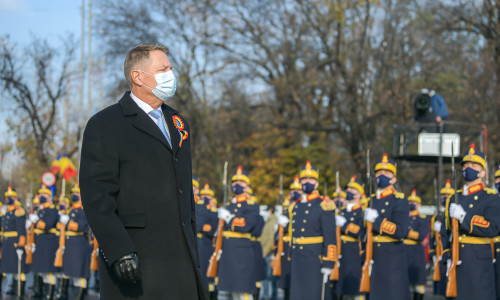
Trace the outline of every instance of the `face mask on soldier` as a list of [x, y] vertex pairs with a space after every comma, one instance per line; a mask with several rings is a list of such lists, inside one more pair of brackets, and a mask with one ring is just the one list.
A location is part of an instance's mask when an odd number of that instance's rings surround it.
[[468, 167], [464, 170], [463, 171], [463, 177], [467, 182], [471, 182], [479, 178], [479, 171], [475, 170], [470, 167]]
[[302, 188], [303, 192], [307, 194], [311, 194], [315, 189], [315, 185], [311, 183], [307, 182], [303, 184], [302, 183]]
[[242, 185], [238, 184], [237, 184], [232, 187], [232, 189], [234, 194], [236, 195], [240, 195], [244, 193], [245, 189]]
[[390, 182], [392, 178], [390, 178], [384, 175], [380, 175], [376, 177], [376, 182], [378, 187], [383, 188], [384, 188], [390, 185], [391, 184]]

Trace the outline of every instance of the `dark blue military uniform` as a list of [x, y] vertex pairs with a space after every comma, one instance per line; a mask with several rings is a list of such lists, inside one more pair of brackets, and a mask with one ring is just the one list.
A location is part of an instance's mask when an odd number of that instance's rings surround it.
[[[494, 189], [484, 188], [482, 183], [474, 185], [467, 188], [466, 196], [462, 190], [458, 190], [458, 202], [466, 212], [463, 222], [459, 223], [459, 259], [462, 263], [457, 266], [457, 299], [496, 299], [495, 282], [495, 274], [492, 251], [491, 238], [497, 237], [500, 229], [500, 198]], [[451, 219], [449, 211], [450, 204], [455, 202], [455, 196], [450, 196], [447, 201], [445, 215], [446, 226], [442, 226], [441, 230], [444, 234], [451, 235]], [[451, 242], [447, 239], [443, 241], [445, 249], [451, 249]]]
[[363, 221], [364, 223], [362, 205], [360, 204], [356, 204], [352, 208], [344, 207], [339, 211], [339, 215], [344, 217], [347, 221], [341, 228], [341, 242], [342, 240], [339, 274], [339, 279], [335, 285], [336, 294], [341, 295], [360, 295], [361, 268], [363, 263], [361, 253], [361, 239], [364, 235]]
[[[264, 219], [259, 214], [259, 220], [257, 224], [251, 232], [252, 237], [251, 238], [252, 245], [254, 252], [256, 282], [256, 286], [260, 289], [260, 282], [266, 279], [266, 264], [264, 259], [263, 254], [262, 246], [260, 242], [260, 237], [262, 233], [265, 223]], [[259, 206], [256, 202], [254, 205]]]
[[[291, 223], [284, 227], [283, 248], [283, 253], [281, 256], [281, 275], [278, 280], [277, 285], [280, 289], [286, 290], [290, 289], [290, 277], [291, 255], [291, 243], [292, 239], [291, 232]], [[287, 205], [283, 205], [283, 215], [287, 216], [292, 220], [292, 212]], [[276, 246], [279, 238], [279, 233], [280, 232], [276, 231], [275, 236]]]
[[[322, 268], [327, 268], [332, 269], [337, 259], [335, 224], [335, 204], [330, 200], [323, 201], [317, 191], [307, 195], [303, 195], [303, 199], [291, 204], [292, 216], [291, 220], [292, 236], [290, 299], [297, 300], [307, 299], [316, 300], [321, 299], [323, 279]], [[331, 294], [327, 285], [325, 294], [328, 299]]]
[[[195, 214], [197, 230], [197, 240], [200, 263], [200, 274], [204, 285], [207, 290], [209, 281], [206, 275], [210, 258], [214, 251], [213, 240], [217, 227], [218, 221], [216, 209], [212, 209], [208, 203], [198, 198], [196, 202]], [[213, 281], [213, 279], [209, 280]]]
[[[2, 247], [2, 255], [0, 271], [2, 273], [7, 273], [18, 274], [18, 257], [15, 249], [22, 248], [25, 246], [26, 239], [25, 218], [26, 218], [24, 209], [14, 204], [8, 206], [7, 211], [1, 220], [1, 226], [3, 234]], [[24, 252], [21, 264], [21, 271], [22, 273], [26, 272], [25, 259], [26, 255]]]
[[56, 228], [59, 218], [58, 210], [52, 205], [48, 203], [43, 203], [37, 213], [39, 219], [35, 224], [35, 242], [36, 248], [33, 254], [33, 260], [32, 271], [38, 273], [51, 273], [56, 272], [56, 267], [54, 267], [54, 261], [56, 252], [59, 246], [58, 230]]
[[[447, 259], [450, 258], [450, 253], [449, 249], [445, 252], [442, 253], [441, 257], [437, 257], [436, 254], [436, 249], [439, 242], [441, 245], [441, 249], [443, 246], [443, 242], [447, 237], [440, 235], [439, 241], [436, 237], [436, 232], [432, 229], [431, 234], [429, 256], [431, 262], [433, 262], [435, 256], [439, 260], [439, 265], [440, 281], [433, 281], [433, 288], [434, 294], [445, 296], [446, 292], [447, 279], [446, 275], [447, 267]], [[437, 221], [444, 226], [444, 215], [435, 215], [431, 220], [431, 229]]]
[[408, 260], [405, 248], [402, 240], [407, 237], [409, 224], [409, 205], [403, 194], [395, 191], [392, 187], [376, 195], [372, 195], [370, 202], [373, 202], [373, 209], [376, 209], [379, 215], [373, 225], [373, 264], [370, 279], [371, 290], [370, 291], [370, 300], [402, 299], [410, 299], [408, 267]]
[[89, 230], [89, 226], [80, 201], [75, 203], [69, 213], [69, 221], [66, 225], [66, 236], [65, 249], [63, 257], [63, 271], [66, 276], [90, 279], [90, 257], [92, 249], [89, 243], [88, 234]]
[[405, 247], [407, 252], [410, 284], [415, 285], [426, 285], [426, 267], [425, 269], [426, 261], [424, 247], [422, 243], [428, 234], [430, 229], [429, 220], [424, 216], [419, 215], [418, 209], [410, 212], [409, 236], [404, 241]]
[[228, 224], [224, 226], [222, 252], [218, 268], [218, 279], [219, 277], [218, 287], [220, 291], [226, 291], [242, 293], [254, 294], [258, 291], [255, 284], [256, 282], [254, 251], [251, 240], [251, 233], [258, 224], [260, 218], [258, 205], [255, 205], [248, 195], [244, 194], [235, 198], [233, 202], [226, 207], [229, 212], [234, 215]]

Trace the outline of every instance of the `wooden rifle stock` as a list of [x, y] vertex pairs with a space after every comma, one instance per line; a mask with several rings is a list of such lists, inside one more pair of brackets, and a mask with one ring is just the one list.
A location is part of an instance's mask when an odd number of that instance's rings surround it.
[[91, 255], [90, 270], [93, 271], [97, 271], [98, 269], [98, 246], [99, 248], [97, 240], [94, 236], [93, 246], [93, 250]]
[[278, 231], [278, 244], [277, 249], [276, 256], [272, 264], [272, 275], [277, 277], [282, 275], [282, 265], [281, 263], [282, 257], [284, 253], [284, 227], [280, 225]]
[[217, 232], [218, 232], [216, 240], [215, 250], [210, 259], [209, 264], [207, 271], [207, 277], [211, 278], [215, 278], [217, 274], [218, 264], [217, 258], [218, 254], [222, 249], [222, 238], [224, 227], [225, 221], [221, 219], [219, 219], [218, 228]]
[[27, 239], [26, 248], [25, 246], [26, 255], [26, 259], [25, 263], [28, 264], [32, 264], [33, 262], [33, 255], [32, 250], [34, 242], [34, 224], [31, 224], [29, 233]]
[[434, 264], [433, 281], [437, 281], [436, 282], [441, 280], [440, 273], [440, 261], [442, 254], [443, 249], [442, 248], [441, 236], [439, 232], [435, 232], [435, 236], [436, 244], [435, 252], [436, 260]]
[[453, 237], [452, 244], [452, 259], [450, 268], [448, 272], [448, 280], [446, 288], [446, 297], [457, 297], [456, 269], [459, 258], [459, 243], [458, 241], [459, 237], [458, 228], [459, 224], [457, 219], [452, 218], [452, 233]]
[[63, 253], [65, 245], [65, 237], [66, 225], [62, 223], [61, 222], [62, 227], [60, 231], [59, 248], [57, 249], [55, 258], [54, 262], [54, 266], [57, 267], [62, 267], [63, 265]]
[[362, 267], [362, 275], [360, 285], [360, 292], [370, 292], [370, 269], [371, 261], [373, 258], [373, 237], [372, 228], [373, 224], [371, 222], [367, 222], [366, 224], [367, 236], [366, 246], [366, 250], [365, 255], [366, 253], [365, 261]]
[[336, 226], [336, 237], [338, 253], [334, 268], [330, 276], [330, 280], [339, 280], [339, 262], [341, 254], [341, 228], [340, 226]]

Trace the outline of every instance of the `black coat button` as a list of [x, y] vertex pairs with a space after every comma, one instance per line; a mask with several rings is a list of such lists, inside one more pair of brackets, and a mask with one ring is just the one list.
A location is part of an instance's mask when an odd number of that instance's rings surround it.
[[183, 192], [183, 190], [181, 189], [179, 189], [179, 194], [182, 194]]

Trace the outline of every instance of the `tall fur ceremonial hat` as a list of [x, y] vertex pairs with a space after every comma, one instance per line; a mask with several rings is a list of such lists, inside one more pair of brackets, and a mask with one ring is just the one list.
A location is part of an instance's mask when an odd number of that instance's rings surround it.
[[46, 187], [46, 186], [42, 184], [41, 188], [38, 190], [38, 194], [47, 194], [51, 196], [52, 196], [52, 191]]
[[239, 165], [232, 178], [232, 181], [242, 181], [250, 185], [250, 181], [249, 174], [245, 171], [244, 171], [242, 166], [240, 165]]
[[17, 193], [16, 192], [12, 187], [13, 186], [9, 185], [8, 186], [7, 190], [4, 195], [6, 197], [17, 197]]
[[199, 188], [199, 182], [197, 176], [194, 176], [193, 174], [192, 179], [192, 185], [197, 188]]
[[364, 194], [364, 186], [363, 182], [359, 179], [358, 179], [356, 175], [353, 175], [350, 180], [347, 186], [348, 187], [353, 188], [357, 190], [362, 194]]
[[214, 195], [214, 190], [210, 187], [208, 183], [205, 183], [204, 187], [200, 191], [200, 195], [208, 195], [213, 197]]
[[300, 172], [300, 179], [305, 178], [313, 178], [317, 180], [319, 179], [319, 173], [318, 168], [312, 165], [311, 165], [310, 161], [307, 161], [305, 165], [302, 168]]
[[408, 198], [408, 201], [413, 201], [419, 203], [421, 203], [422, 202], [420, 197], [417, 194], [416, 189], [413, 189], [411, 194]]
[[390, 159], [386, 153], [384, 153], [381, 159], [378, 160], [375, 166], [375, 171], [382, 170], [387, 170], [391, 172], [395, 175], [397, 174], [397, 164], [395, 160], [391, 158]]
[[451, 179], [447, 179], [445, 185], [441, 188], [440, 193], [441, 194], [453, 195], [455, 194], [455, 190], [452, 186], [450, 180]]
[[461, 163], [462, 165], [466, 163], [466, 162], [470, 162], [475, 163], [481, 165], [485, 170], [486, 168], [486, 162], [484, 153], [476, 149], [475, 148], [475, 144], [471, 144], [469, 149], [467, 153], [464, 156]]
[[290, 185], [290, 190], [302, 190], [302, 185], [300, 183], [300, 178], [297, 174], [294, 179]]
[[72, 193], [80, 193], [80, 189], [78, 181], [77, 183], [76, 181], [71, 190]]

